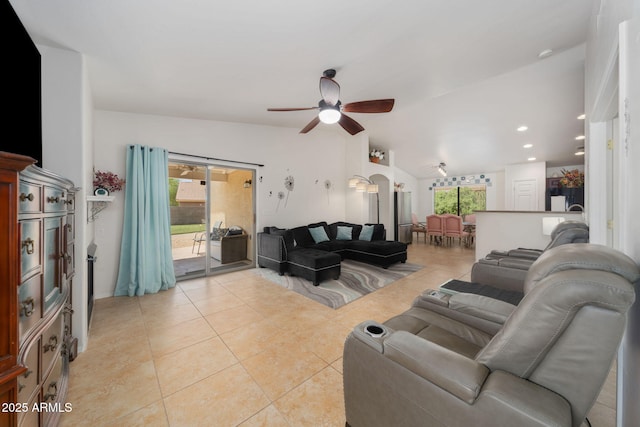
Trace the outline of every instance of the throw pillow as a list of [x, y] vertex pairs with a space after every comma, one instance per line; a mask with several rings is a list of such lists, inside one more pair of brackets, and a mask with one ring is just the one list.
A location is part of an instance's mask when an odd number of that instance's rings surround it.
[[320, 226], [319, 227], [309, 228], [309, 231], [315, 243], [320, 243], [325, 241], [329, 241], [329, 239], [325, 230], [324, 227]]
[[359, 237], [359, 240], [370, 241], [372, 240], [372, 238], [374, 230], [374, 226], [372, 225], [365, 225], [363, 227]]
[[339, 240], [352, 240], [352, 227], [342, 226], [338, 226], [337, 229], [337, 234], [336, 239]]

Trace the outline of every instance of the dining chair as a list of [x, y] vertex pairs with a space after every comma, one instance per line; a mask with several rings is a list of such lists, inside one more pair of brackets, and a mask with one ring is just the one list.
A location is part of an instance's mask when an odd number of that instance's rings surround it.
[[444, 235], [449, 242], [452, 242], [455, 238], [459, 238], [459, 244], [461, 244], [463, 240], [469, 238], [469, 232], [465, 231], [463, 227], [462, 221], [462, 217], [455, 215], [445, 216], [444, 222], [445, 226], [444, 227]]
[[476, 230], [476, 214], [467, 214], [464, 218], [464, 230], [468, 232], [469, 234], [468, 238], [466, 242], [468, 247], [473, 246], [475, 242]]
[[419, 242], [419, 237], [420, 233], [423, 233], [425, 242], [426, 244], [427, 234], [426, 223], [420, 223], [416, 214], [412, 212], [412, 230], [411, 228], [412, 233], [416, 232], [416, 241]]
[[431, 243], [435, 241], [439, 245], [442, 241], [444, 234], [442, 217], [439, 215], [433, 214], [426, 217], [426, 226], [427, 230], [426, 235], [428, 235]]

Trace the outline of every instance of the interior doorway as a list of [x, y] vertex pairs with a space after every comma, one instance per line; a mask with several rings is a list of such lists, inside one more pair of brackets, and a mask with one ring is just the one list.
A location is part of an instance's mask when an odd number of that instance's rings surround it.
[[178, 280], [255, 267], [253, 246], [255, 225], [254, 180], [255, 170], [170, 159], [169, 166], [169, 181], [173, 261], [176, 277]]

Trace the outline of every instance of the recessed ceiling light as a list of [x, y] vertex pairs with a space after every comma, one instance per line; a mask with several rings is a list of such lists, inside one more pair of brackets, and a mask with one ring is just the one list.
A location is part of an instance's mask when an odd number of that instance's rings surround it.
[[545, 49], [538, 54], [538, 58], [541, 59], [547, 58], [553, 54], [553, 50], [549, 49]]
[[577, 136], [576, 135], [575, 140], [584, 140], [585, 138], [585, 136], [583, 135], [579, 135], [581, 136]]
[[529, 144], [525, 144], [524, 143], [523, 148], [532, 148], [533, 146], [533, 144], [527, 143]]
[[584, 120], [586, 116], [584, 115], [586, 114], [582, 114], [578, 116], [577, 119], [580, 120]]
[[526, 131], [528, 128], [527, 126], [523, 125], [519, 127], [518, 126], [517, 131], [522, 132]]
[[526, 160], [531, 161], [537, 160], [536, 159], [536, 157], [530, 157]]

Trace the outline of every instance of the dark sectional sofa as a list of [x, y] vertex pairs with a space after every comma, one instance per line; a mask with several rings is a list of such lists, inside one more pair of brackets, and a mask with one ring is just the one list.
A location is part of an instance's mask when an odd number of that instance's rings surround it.
[[258, 266], [272, 268], [281, 275], [285, 273], [300, 276], [318, 285], [321, 281], [332, 278], [338, 278], [340, 274], [340, 260], [351, 259], [387, 268], [397, 262], [407, 262], [407, 244], [399, 242], [385, 240], [386, 232], [382, 224], [367, 224], [363, 225], [344, 222], [337, 222], [330, 224], [320, 222], [289, 229], [282, 229], [274, 227], [265, 227], [263, 232], [258, 233]]

